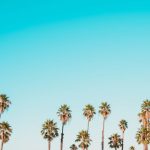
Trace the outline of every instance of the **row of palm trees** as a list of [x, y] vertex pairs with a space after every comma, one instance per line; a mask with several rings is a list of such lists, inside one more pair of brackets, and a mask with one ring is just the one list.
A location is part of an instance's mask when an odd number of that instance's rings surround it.
[[[139, 114], [142, 125], [141, 129], [137, 132], [136, 137], [138, 143], [144, 145], [144, 150], [148, 150], [148, 145], [150, 142], [150, 102], [149, 100], [145, 100], [142, 105], [141, 108], [142, 109], [140, 114]], [[88, 150], [89, 145], [90, 147], [91, 141], [89, 131], [90, 127], [90, 123], [92, 119], [96, 113], [95, 108], [91, 105], [89, 104], [85, 106], [83, 110], [83, 114], [87, 120], [87, 129], [85, 130], [80, 131], [77, 135], [75, 142], [79, 143], [78, 144], [78, 147], [75, 144], [70, 145], [70, 150], [77, 150], [78, 148], [79, 147], [83, 150]], [[121, 136], [116, 133], [112, 134], [109, 138], [109, 143], [110, 148], [114, 148], [116, 150], [119, 148], [124, 149], [124, 136], [125, 132], [128, 127], [128, 125], [127, 121], [123, 119], [119, 123], [119, 127], [122, 132], [122, 136]], [[48, 150], [50, 150], [50, 145], [53, 139], [59, 135], [58, 132], [58, 128], [56, 123], [52, 120], [47, 120], [43, 125], [42, 130], [41, 132], [44, 138], [48, 140]], [[70, 107], [65, 104], [66, 105], [63, 105], [59, 108], [57, 113], [59, 118], [62, 124], [61, 134], [60, 145], [60, 150], [63, 150], [64, 129], [64, 128], [67, 123], [71, 118], [71, 112]], [[104, 138], [105, 124], [106, 120], [110, 114], [111, 110], [110, 105], [106, 102], [102, 102], [99, 108], [99, 114], [101, 114], [103, 118], [102, 136], [101, 143], [101, 150], [104, 150]], [[132, 150], [135, 150], [135, 146], [132, 146], [128, 149]]]
[[[12, 131], [12, 129], [8, 122], [2, 121], [4, 122], [0, 122], [0, 134], [1, 146], [1, 150], [3, 150], [3, 145], [9, 141]], [[5, 94], [1, 94], [0, 97], [0, 119], [2, 115], [2, 114], [8, 109], [11, 103], [9, 99]]]

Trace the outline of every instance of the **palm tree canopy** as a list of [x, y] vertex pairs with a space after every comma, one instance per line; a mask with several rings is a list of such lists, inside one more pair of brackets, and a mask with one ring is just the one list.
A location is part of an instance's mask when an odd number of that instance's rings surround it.
[[43, 138], [49, 140], [47, 141], [52, 141], [53, 139], [59, 135], [58, 132], [59, 128], [58, 130], [57, 125], [53, 120], [49, 120], [45, 121], [45, 122], [42, 127], [41, 133], [43, 136]]
[[8, 142], [12, 132], [12, 129], [8, 122], [4, 122], [0, 123], [0, 140], [4, 141], [2, 142], [4, 143]]
[[108, 118], [107, 117], [111, 112], [110, 105], [106, 103], [108, 102], [102, 102], [100, 107], [99, 108], [99, 112], [104, 118]]
[[70, 147], [70, 150], [77, 150], [78, 149], [76, 145], [74, 144], [73, 143]]
[[146, 114], [145, 115], [145, 118], [148, 119], [150, 119], [150, 100], [146, 99], [148, 100], [145, 100], [141, 106], [142, 113]]
[[123, 133], [124, 132], [126, 132], [124, 131], [128, 128], [128, 124], [126, 120], [121, 120], [119, 124], [119, 126]]
[[135, 148], [136, 147], [132, 146], [128, 149], [131, 150], [135, 150]]
[[121, 142], [122, 144], [121, 139], [120, 135], [119, 135], [116, 133], [112, 135], [109, 137], [109, 143], [108, 143], [111, 148], [117, 148], [121, 147]]
[[91, 140], [88, 132], [84, 130], [82, 130], [82, 132], [81, 130], [77, 136], [76, 141], [77, 142], [79, 142], [79, 147], [82, 148], [88, 148], [91, 142]]
[[9, 96], [8, 98], [5, 94], [1, 94], [0, 97], [0, 111], [1, 115], [5, 110], [7, 110], [9, 106], [11, 103], [9, 100]]
[[57, 113], [60, 118], [60, 119], [64, 125], [65, 124], [71, 119], [71, 116], [72, 118], [70, 107], [65, 104], [63, 105], [59, 108], [59, 109]]
[[136, 137], [136, 141], [137, 139], [138, 144], [150, 144], [150, 129], [143, 126], [141, 126], [141, 127], [137, 132]]
[[90, 121], [94, 116], [95, 113], [96, 115], [95, 109], [92, 105], [88, 104], [88, 106], [87, 104], [83, 110], [83, 115]]

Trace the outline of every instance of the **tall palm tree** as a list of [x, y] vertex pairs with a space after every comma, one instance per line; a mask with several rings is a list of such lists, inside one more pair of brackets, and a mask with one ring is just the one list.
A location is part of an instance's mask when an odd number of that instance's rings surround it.
[[146, 99], [148, 100], [145, 100], [141, 106], [141, 110], [143, 114], [144, 116], [145, 114], [146, 123], [147, 127], [149, 127], [150, 121], [150, 100]]
[[91, 142], [90, 136], [88, 132], [84, 130], [82, 130], [82, 132], [81, 130], [77, 136], [76, 141], [77, 142], [79, 142], [79, 147], [83, 150], [87, 149], [89, 146]]
[[70, 150], [77, 150], [78, 149], [76, 145], [74, 144], [73, 143], [70, 147]]
[[128, 128], [128, 124], [126, 120], [121, 120], [119, 124], [120, 129], [122, 132], [122, 150], [123, 150], [124, 146], [124, 134], [127, 128]]
[[89, 132], [89, 124], [91, 120], [94, 116], [96, 114], [95, 109], [92, 105], [88, 104], [88, 106], [87, 104], [83, 110], [83, 114], [86, 118], [88, 122], [87, 125], [87, 132]]
[[57, 124], [52, 120], [49, 120], [45, 121], [42, 127], [41, 133], [44, 139], [47, 139], [48, 143], [48, 150], [52, 149], [51, 148], [51, 142], [54, 138], [58, 136], [58, 131]]
[[62, 126], [61, 139], [60, 150], [63, 150], [63, 145], [64, 131], [64, 127], [66, 124], [71, 118], [72, 117], [70, 107], [65, 104], [63, 105], [59, 108], [57, 113], [59, 117], [61, 122], [62, 122]]
[[3, 150], [3, 145], [7, 142], [9, 141], [12, 131], [12, 129], [10, 125], [9, 126], [8, 122], [4, 122], [0, 123], [0, 134], [1, 146], [1, 150]]
[[4, 111], [8, 109], [11, 103], [9, 100], [10, 99], [6, 96], [8, 95], [2, 94], [0, 96], [0, 118], [3, 112], [4, 114]]
[[131, 150], [135, 150], [135, 148], [136, 147], [132, 146], [128, 149]]
[[108, 104], [106, 103], [108, 102], [102, 102], [100, 107], [99, 108], [99, 112], [103, 117], [103, 122], [102, 135], [102, 150], [104, 150], [104, 133], [105, 125], [105, 121], [110, 113], [111, 113], [110, 105]]
[[109, 143], [108, 143], [110, 147], [110, 148], [114, 148], [116, 150], [121, 147], [121, 139], [120, 135], [118, 135], [117, 133], [112, 135], [109, 137]]
[[141, 127], [137, 132], [136, 137], [138, 144], [143, 144], [144, 150], [148, 150], [148, 144], [150, 144], [150, 129], [143, 126], [141, 126]]

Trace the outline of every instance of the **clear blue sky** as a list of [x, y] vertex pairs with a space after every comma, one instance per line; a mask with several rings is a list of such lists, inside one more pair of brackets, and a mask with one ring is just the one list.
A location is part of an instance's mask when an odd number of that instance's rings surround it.
[[[5, 150], [42, 150], [47, 149], [47, 142], [42, 139], [40, 132], [42, 123], [48, 118], [53, 119], [57, 122], [59, 127], [61, 126], [56, 114], [60, 105], [66, 103], [70, 106], [73, 112], [73, 117], [71, 121], [65, 128], [64, 150], [67, 150], [70, 145], [74, 142], [77, 132], [86, 128], [86, 121], [82, 115], [82, 109], [84, 105], [89, 103], [93, 104], [98, 112], [98, 107], [102, 101], [108, 101], [112, 109], [112, 113], [106, 123], [106, 150], [108, 150], [107, 141], [107, 137], [116, 132], [120, 133], [118, 126], [118, 122], [122, 119], [126, 119], [129, 124], [129, 128], [126, 133], [125, 138], [125, 149], [127, 150], [130, 145], [135, 145], [137, 150], [141, 150], [142, 146], [138, 146], [134, 138], [139, 125], [137, 115], [143, 99], [150, 98], [150, 58], [150, 2], [145, 0], [121, 0], [123, 1], [115, 0], [98, 1], [80, 0], [73, 1], [67, 0], [61, 1], [57, 0], [47, 1], [30, 0], [14, 1], [6, 0], [0, 2], [0, 84], [0, 92], [8, 95], [12, 101], [12, 105], [7, 113], [2, 116], [2, 120], [6, 120], [10, 122], [14, 130], [13, 134], [9, 143], [4, 146]], [[91, 124], [91, 137], [93, 141], [89, 150], [99, 150], [101, 135], [102, 119], [97, 113]], [[59, 150], [59, 137], [52, 144], [52, 150]]]

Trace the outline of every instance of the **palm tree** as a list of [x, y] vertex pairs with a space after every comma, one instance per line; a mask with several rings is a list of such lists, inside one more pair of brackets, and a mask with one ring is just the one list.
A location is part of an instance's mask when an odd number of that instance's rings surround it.
[[45, 121], [42, 127], [41, 133], [43, 136], [43, 138], [48, 140], [48, 150], [50, 150], [51, 146], [51, 142], [54, 138], [58, 136], [58, 131], [57, 124], [52, 120], [49, 120]]
[[62, 122], [62, 126], [61, 139], [60, 150], [63, 150], [63, 141], [64, 131], [64, 127], [69, 120], [70, 120], [72, 116], [71, 117], [71, 112], [70, 107], [65, 104], [63, 105], [59, 108], [59, 109], [57, 113], [59, 117], [61, 122]]
[[144, 148], [144, 150], [148, 150], [148, 144], [150, 144], [150, 129], [143, 126], [141, 126], [141, 127], [137, 132], [136, 137], [138, 144], [143, 144]]
[[76, 145], [74, 144], [73, 143], [70, 147], [70, 150], [77, 150], [78, 149]]
[[146, 99], [148, 100], [145, 100], [141, 106], [142, 113], [145, 117], [146, 121], [146, 126], [149, 127], [150, 121], [149, 123], [150, 117], [150, 100]]
[[91, 140], [88, 132], [84, 130], [82, 130], [82, 132], [81, 130], [77, 136], [76, 141], [77, 142], [79, 142], [79, 147], [83, 150], [87, 149], [89, 146], [91, 142]]
[[87, 104], [83, 110], [83, 114], [86, 118], [88, 122], [87, 127], [87, 132], [89, 132], [89, 124], [91, 120], [94, 116], [96, 114], [95, 109], [92, 105], [88, 104], [88, 106]]
[[136, 147], [132, 146], [128, 149], [131, 150], [135, 150], [135, 148]]
[[122, 132], [122, 150], [123, 150], [124, 146], [124, 135], [125, 131], [128, 127], [128, 124], [126, 120], [121, 120], [119, 124], [120, 129]]
[[12, 129], [10, 125], [6, 122], [2, 122], [1, 124], [0, 122], [0, 134], [1, 146], [1, 150], [3, 150], [3, 147], [4, 143], [8, 142], [10, 138], [12, 131]]
[[112, 135], [109, 137], [109, 143], [108, 143], [110, 147], [110, 148], [114, 148], [116, 150], [121, 147], [121, 139], [120, 135], [118, 135], [117, 133]]
[[108, 104], [106, 103], [108, 102], [102, 102], [100, 107], [99, 108], [99, 112], [103, 117], [103, 122], [102, 135], [102, 150], [104, 150], [104, 133], [105, 125], [105, 121], [110, 113], [111, 113], [110, 105]]
[[1, 94], [0, 97], [0, 118], [3, 112], [4, 113], [5, 110], [7, 110], [11, 103], [9, 100], [9, 99], [5, 94]]

